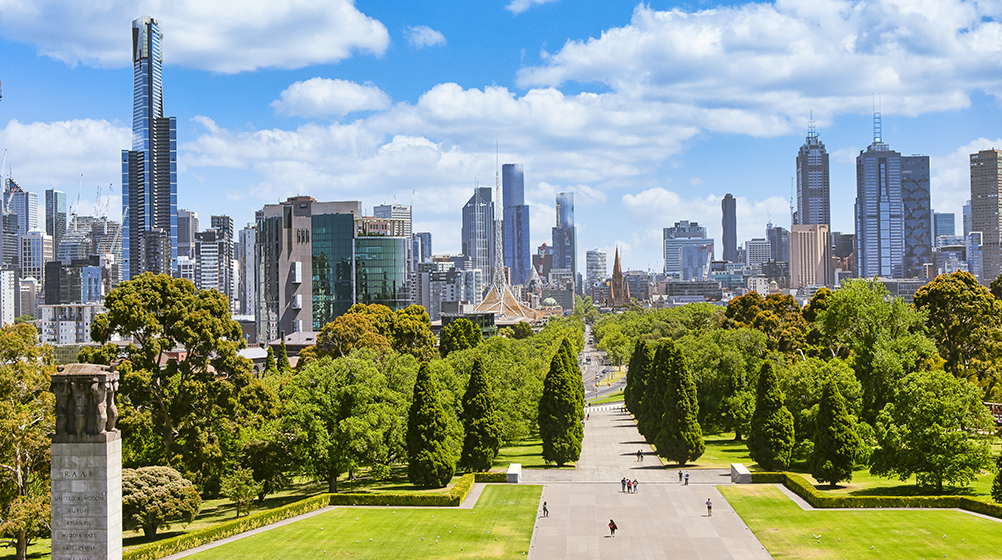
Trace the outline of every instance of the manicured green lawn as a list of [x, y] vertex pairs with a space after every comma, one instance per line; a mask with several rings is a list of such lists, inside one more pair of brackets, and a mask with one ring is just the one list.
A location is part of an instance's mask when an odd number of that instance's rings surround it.
[[541, 439], [535, 439], [521, 441], [501, 449], [494, 462], [494, 468], [502, 467], [507, 468], [510, 463], [521, 463], [523, 468], [529, 468], [538, 469], [542, 468], [553, 469], [560, 468], [571, 469], [575, 467], [571, 464], [568, 464], [563, 467], [558, 467], [554, 464], [546, 464], [542, 458], [542, 444]]
[[609, 403], [614, 402], [620, 402], [624, 401], [624, 395], [622, 389], [612, 394], [602, 398], [594, 400], [588, 401], [588, 403], [593, 405]]
[[735, 442], [733, 433], [704, 435], [705, 450], [702, 456], [693, 464], [688, 465], [689, 468], [729, 468], [731, 463], [742, 463], [750, 470], [758, 470], [758, 466], [750, 457], [745, 440]]
[[1002, 550], [1002, 523], [951, 510], [888, 510], [830, 511], [822, 510], [804, 511], [773, 485], [719, 486], [721, 492], [775, 559], [796, 558], [829, 559], [857, 558], [928, 559], [947, 557], [951, 559], [998, 559]]
[[528, 550], [541, 492], [541, 486], [505, 485], [487, 485], [474, 510], [417, 508], [340, 508], [219, 547], [190, 557], [199, 560], [226, 559], [303, 560], [319, 558], [388, 559], [399, 560], [435, 558], [519, 558]]

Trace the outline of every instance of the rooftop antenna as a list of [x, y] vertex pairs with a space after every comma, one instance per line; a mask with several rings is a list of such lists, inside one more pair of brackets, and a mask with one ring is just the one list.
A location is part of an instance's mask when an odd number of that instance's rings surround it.
[[873, 115], [873, 144], [882, 144], [881, 104], [880, 100], [879, 93], [874, 102]]
[[507, 283], [504, 277], [501, 219], [497, 214], [497, 210], [500, 205], [501, 199], [501, 189], [499, 159], [499, 141], [496, 141], [496, 178], [494, 207], [494, 211], [493, 215], [495, 227], [494, 270], [494, 274], [492, 280], [492, 289], [497, 289], [499, 294], [503, 294]]
[[815, 141], [817, 138], [816, 124], [813, 118], [813, 110], [811, 110], [808, 125], [808, 140], [814, 139]]
[[790, 208], [791, 224], [791, 231], [792, 229], [792, 225], [796, 223], [795, 217], [794, 204], [793, 202], [794, 198], [795, 181], [796, 179], [795, 177], [791, 177], [791, 190], [789, 208]]

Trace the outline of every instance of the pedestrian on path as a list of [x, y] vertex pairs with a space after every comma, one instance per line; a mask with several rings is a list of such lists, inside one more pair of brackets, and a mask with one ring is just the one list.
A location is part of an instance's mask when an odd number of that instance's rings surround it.
[[706, 501], [706, 505], [708, 514], [708, 517], [713, 515], [712, 514], [712, 503], [709, 497], [708, 497]]
[[688, 485], [689, 483], [689, 474], [687, 470], [684, 475], [684, 485]]
[[683, 480], [683, 472], [684, 471], [680, 470], [678, 472], [679, 483], [681, 484]]
[[543, 517], [548, 517], [548, 512], [547, 503], [545, 500], [542, 507]]
[[610, 519], [609, 526], [608, 524], [611, 534], [612, 537], [615, 537], [615, 533], [618, 528], [618, 527], [614, 521], [614, 520]]
[[627, 493], [633, 493], [633, 490], [632, 481], [628, 480], [627, 481]]
[[638, 493], [638, 482], [635, 478], [633, 481], [633, 492], [634, 494]]
[[642, 450], [639, 450], [638, 448], [637, 455], [637, 460], [638, 462], [642, 462], [643, 460], [643, 455]]
[[624, 476], [621, 481], [622, 491], [623, 492], [627, 491], [626, 490], [626, 479]]

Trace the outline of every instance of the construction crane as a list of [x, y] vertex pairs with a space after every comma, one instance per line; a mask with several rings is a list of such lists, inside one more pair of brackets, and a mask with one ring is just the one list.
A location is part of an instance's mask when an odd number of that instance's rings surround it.
[[[128, 213], [129, 208], [125, 208], [122, 216], [122, 220], [114, 236], [110, 242], [105, 242], [98, 245], [98, 254], [104, 257], [104, 267], [107, 269], [106, 282], [104, 287], [106, 295], [112, 288], [111, 268], [115, 264], [116, 255], [115, 248], [121, 246], [123, 226]], [[121, 267], [123, 263], [116, 263]], [[105, 225], [107, 228], [107, 219]]]

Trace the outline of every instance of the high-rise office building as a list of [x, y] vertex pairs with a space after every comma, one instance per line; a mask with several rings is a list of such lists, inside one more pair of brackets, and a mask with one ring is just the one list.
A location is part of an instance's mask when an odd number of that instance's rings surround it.
[[796, 224], [791, 227], [790, 238], [790, 287], [799, 289], [808, 286], [833, 286], [835, 282], [831, 254], [831, 238], [828, 224], [814, 224], [804, 225]]
[[590, 293], [591, 288], [596, 284], [604, 279], [608, 275], [607, 260], [607, 253], [603, 250], [597, 248], [586, 252], [586, 269], [585, 292]]
[[738, 261], [737, 233], [736, 232], [736, 200], [731, 193], [727, 193], [721, 201], [722, 213], [722, 228], [723, 260], [733, 263]]
[[[18, 222], [18, 216], [4, 207], [0, 212], [0, 251], [0, 267], [16, 267], [19, 261]], [[3, 201], [0, 201], [0, 207], [4, 206]]]
[[16, 288], [15, 271], [11, 269], [0, 269], [0, 327], [12, 325], [16, 317], [15, 312], [16, 308], [15, 301]]
[[663, 228], [664, 273], [681, 278], [681, 250], [683, 246], [690, 245], [702, 246], [708, 244], [711, 248], [711, 256], [713, 251], [713, 239], [706, 238], [706, 228], [701, 226], [696, 222], [691, 222], [683, 220], [675, 223], [673, 227]]
[[8, 178], [5, 185], [4, 199], [9, 211], [17, 216], [17, 233], [19, 237], [39, 227], [38, 218], [37, 194], [25, 190], [13, 178]]
[[797, 170], [797, 211], [794, 217], [794, 224], [830, 224], [829, 156], [826, 151], [823, 143], [819, 141], [814, 122], [812, 119], [809, 123], [808, 133], [805, 143], [801, 147], [796, 158]]
[[790, 231], [778, 226], [774, 226], [770, 221], [766, 227], [766, 238], [770, 245], [771, 256], [771, 260], [782, 262], [790, 262]]
[[955, 213], [948, 213], [934, 212], [934, 238], [938, 238], [942, 235], [954, 236], [956, 234], [955, 221]]
[[970, 232], [981, 232], [982, 270], [981, 283], [987, 285], [1002, 273], [1002, 198], [1002, 150], [990, 149], [970, 155], [971, 215]]
[[361, 304], [378, 304], [383, 305], [394, 311], [405, 308], [410, 304], [408, 259], [408, 248], [410, 236], [368, 235], [356, 237], [355, 242], [355, 302]]
[[225, 295], [231, 303], [235, 300], [233, 270], [233, 226], [232, 217], [224, 216], [211, 216], [211, 227], [205, 231], [196, 233], [193, 242], [195, 285], [199, 290], [214, 289]]
[[123, 258], [123, 279], [130, 279], [144, 272], [171, 273], [176, 265], [177, 253], [177, 196], [176, 119], [163, 117], [161, 34], [157, 20], [148, 17], [134, 20], [132, 24], [132, 56], [134, 68], [134, 100], [131, 150], [122, 150]]
[[574, 192], [561, 192], [556, 195], [556, 226], [552, 228], [552, 241], [554, 253], [551, 274], [554, 268], [567, 271], [572, 279], [576, 278], [577, 273], [576, 260], [576, 227], [574, 221]]
[[[404, 220], [404, 234], [409, 240], [412, 235], [412, 207], [408, 205], [395, 204], [380, 205], [373, 207], [373, 216], [377, 218], [387, 219]], [[412, 243], [407, 243], [406, 251], [408, 271], [409, 272], [414, 270], [415, 257]]]
[[971, 202], [969, 199], [965, 204], [962, 209], [962, 218], [963, 236], [966, 238], [969, 234], [971, 230]]
[[414, 255], [415, 265], [415, 269], [417, 269], [417, 264], [424, 262], [433, 255], [432, 244], [432, 234], [429, 232], [419, 232], [412, 234], [415, 242], [415, 251]]
[[763, 263], [770, 261], [772, 258], [772, 246], [768, 240], [763, 238], [753, 238], [745, 242], [745, 263], [749, 266], [759, 266]]
[[197, 212], [184, 209], [179, 209], [177, 213], [177, 227], [178, 249], [178, 255], [194, 259], [194, 248], [195, 236], [199, 231], [199, 220]]
[[47, 234], [52, 237], [54, 247], [59, 247], [60, 240], [65, 233], [67, 228], [67, 203], [65, 193], [52, 189], [45, 190], [46, 227], [45, 228]]
[[889, 278], [904, 278], [921, 276], [923, 263], [931, 262], [932, 234], [932, 222], [929, 189], [929, 160], [927, 156], [902, 157], [900, 153], [893, 151], [882, 141], [880, 113], [874, 114], [874, 141], [856, 158], [857, 176], [857, 195], [855, 203], [856, 267], [857, 275], [862, 278], [882, 277]]
[[237, 295], [240, 305], [240, 313], [246, 315], [255, 315], [255, 281], [254, 250], [256, 234], [256, 224], [248, 223], [239, 233], [239, 240], [237, 244], [236, 259], [238, 263], [238, 271], [239, 285]]
[[40, 229], [36, 228], [29, 231], [20, 237], [20, 261], [21, 277], [26, 278], [30, 277], [36, 279], [38, 283], [37, 288], [39, 292], [43, 287], [45, 263], [53, 260], [52, 238]]
[[480, 269], [484, 274], [484, 278], [493, 278], [494, 246], [495, 241], [494, 204], [492, 200], [492, 189], [488, 187], [476, 187], [473, 195], [464, 206], [462, 212], [462, 222], [461, 239], [463, 255], [468, 257], [468, 269]]
[[502, 242], [504, 265], [510, 269], [510, 284], [515, 285], [525, 285], [529, 279], [531, 265], [529, 207], [524, 202], [524, 173], [522, 164], [507, 163], [502, 166], [502, 177], [503, 227]]

